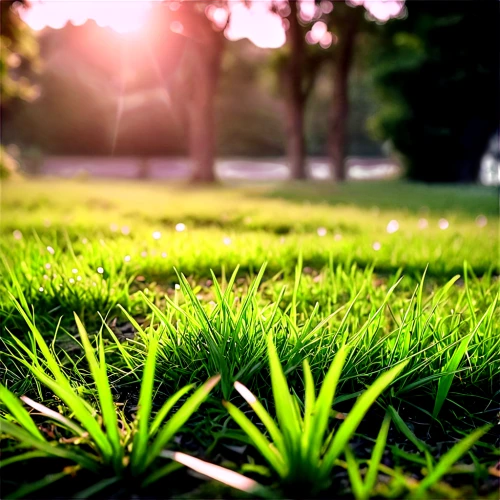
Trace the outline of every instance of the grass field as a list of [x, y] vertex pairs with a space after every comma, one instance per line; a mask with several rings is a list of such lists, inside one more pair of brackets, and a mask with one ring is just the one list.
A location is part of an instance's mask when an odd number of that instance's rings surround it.
[[500, 472], [498, 435], [500, 344], [498, 196], [493, 188], [431, 186], [395, 182], [276, 186], [198, 188], [149, 182], [26, 180], [2, 185], [0, 317], [2, 324], [2, 496], [48, 498], [61, 497], [130, 498], [322, 497], [497, 498]]

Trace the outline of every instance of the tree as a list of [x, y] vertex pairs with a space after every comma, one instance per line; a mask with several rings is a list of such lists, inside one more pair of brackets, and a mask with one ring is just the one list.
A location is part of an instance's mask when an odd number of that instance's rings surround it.
[[[8, 104], [14, 99], [33, 100], [37, 95], [37, 90], [26, 77], [15, 73], [37, 62], [38, 52], [38, 47], [29, 29], [20, 19], [15, 9], [27, 4], [24, 0], [5, 0], [0, 2], [0, 112], [3, 119], [8, 111]], [[8, 178], [15, 175], [17, 164], [16, 160], [0, 144], [0, 179]]]
[[332, 52], [333, 66], [333, 83], [330, 113], [330, 130], [328, 144], [328, 150], [332, 177], [338, 181], [343, 181], [346, 177], [345, 161], [346, 155], [348, 119], [349, 111], [349, 77], [353, 62], [356, 39], [362, 24], [364, 14], [362, 8], [353, 8], [342, 2], [337, 2], [331, 23], [335, 26], [337, 42]]
[[191, 100], [189, 112], [189, 147], [193, 168], [191, 180], [195, 182], [212, 182], [216, 181], [215, 166], [216, 145], [215, 140], [215, 98], [221, 70], [222, 57], [224, 46], [224, 35], [222, 30], [225, 25], [215, 28], [213, 22], [207, 18], [205, 11], [206, 6], [204, 2], [190, 1], [192, 2], [182, 2], [179, 11], [185, 31], [185, 35], [193, 40], [193, 49], [196, 55], [191, 89]]
[[0, 107], [4, 107], [6, 102], [13, 98], [19, 98], [27, 100], [33, 99], [36, 95], [36, 90], [30, 84], [28, 79], [23, 76], [15, 75], [17, 69], [21, 69], [23, 65], [29, 66], [37, 63], [38, 47], [29, 27], [21, 21], [16, 9], [26, 5], [25, 0], [4, 0], [0, 4]]
[[372, 66], [381, 106], [380, 112], [372, 119], [371, 127], [380, 139], [390, 140], [393, 146], [401, 156], [411, 178], [428, 182], [469, 182], [477, 179], [481, 158], [493, 133], [498, 129], [499, 97], [498, 89], [499, 67], [498, 55], [499, 29], [499, 7], [496, 1], [475, 2], [412, 2], [408, 4], [408, 17], [396, 23], [390, 23], [380, 28], [378, 49], [374, 52]]
[[225, 40], [223, 32], [225, 21], [217, 25], [209, 18], [209, 7], [224, 9], [224, 2], [194, 2], [188, 1], [179, 3], [179, 8], [173, 14], [174, 24], [170, 27], [187, 37], [187, 54], [186, 61], [189, 66], [189, 85], [190, 95], [188, 115], [189, 129], [189, 152], [193, 167], [192, 174], [192, 181], [196, 183], [210, 183], [215, 181], [216, 132], [215, 125], [215, 99], [221, 68], [222, 58]]
[[305, 108], [309, 97], [313, 89], [317, 74], [322, 64], [325, 60], [325, 54], [318, 47], [307, 44], [305, 38], [307, 29], [300, 22], [300, 9], [297, 1], [289, 1], [289, 14], [286, 18], [288, 27], [286, 34], [286, 47], [280, 73], [280, 82], [284, 92], [286, 110], [287, 152], [289, 166], [292, 179], [307, 179], [306, 164], [306, 148], [304, 128]]
[[328, 58], [328, 54], [320, 47], [306, 41], [309, 22], [303, 18], [301, 3], [297, 0], [290, 0], [286, 2], [270, 1], [271, 11], [282, 16], [286, 35], [286, 41], [284, 47], [277, 49], [271, 57], [271, 65], [276, 73], [279, 87], [284, 98], [286, 130], [286, 150], [291, 179], [307, 179], [306, 162], [306, 156], [307, 148], [305, 134], [305, 116], [307, 104], [313, 90], [319, 72], [323, 64]]
[[[375, 6], [364, 0], [353, 0], [349, 3], [341, 1], [336, 2], [311, 0], [301, 2], [289, 0], [289, 7], [286, 54], [281, 72], [287, 111], [288, 145], [289, 161], [293, 178], [305, 178], [305, 160], [304, 117], [307, 100], [313, 88], [318, 73], [323, 63], [329, 61], [332, 69], [332, 95], [329, 117], [328, 152], [332, 178], [342, 182], [346, 178], [345, 162], [348, 140], [349, 97], [349, 77], [355, 58], [356, 47], [360, 33], [373, 30], [373, 24], [365, 13], [364, 4], [369, 13]], [[384, 3], [385, 9], [374, 11], [370, 18], [386, 19], [399, 13], [403, 5], [402, 1], [392, 0]], [[309, 11], [307, 16], [300, 16], [305, 8]]]
[[[149, 55], [146, 66], [153, 60], [154, 71], [145, 71], [141, 65], [143, 75], [137, 85], [142, 88], [158, 84], [158, 78], [169, 96], [172, 108], [176, 109], [178, 121], [187, 128], [189, 156], [192, 164], [192, 182], [209, 183], [215, 181], [216, 131], [215, 112], [215, 100], [218, 86], [225, 43], [224, 30], [228, 18], [226, 2], [222, 0], [192, 1], [162, 2], [156, 6], [149, 27]], [[217, 15], [213, 16], [216, 9]]]
[[389, 0], [373, 2], [369, 0], [351, 0], [349, 1], [338, 1], [333, 4], [334, 8], [324, 16], [327, 20], [328, 27], [333, 32], [332, 59], [333, 83], [330, 116], [328, 150], [332, 177], [338, 181], [344, 181], [347, 175], [345, 162], [348, 142], [348, 123], [350, 102], [349, 83], [350, 74], [359, 52], [359, 46], [360, 36], [374, 31], [375, 20], [379, 24], [384, 22], [403, 13], [404, 0]]

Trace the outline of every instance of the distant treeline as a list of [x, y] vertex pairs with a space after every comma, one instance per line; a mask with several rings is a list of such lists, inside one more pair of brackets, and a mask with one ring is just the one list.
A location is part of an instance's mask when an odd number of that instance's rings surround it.
[[[40, 87], [40, 97], [34, 102], [14, 101], [3, 115], [3, 143], [17, 143], [23, 150], [34, 149], [46, 154], [105, 155], [180, 155], [188, 153], [187, 121], [188, 103], [181, 65], [177, 66], [170, 76], [154, 75], [154, 62], [137, 47], [126, 46], [126, 58], [115, 34], [91, 21], [80, 27], [69, 25], [59, 30], [46, 29], [39, 38], [43, 72], [30, 78]], [[254, 47], [249, 41], [229, 43], [225, 51], [219, 91], [216, 100], [216, 134], [218, 154], [224, 156], [278, 156], [286, 153], [283, 101], [265, 66], [270, 52]], [[371, 139], [366, 129], [366, 120], [375, 110], [373, 90], [366, 75], [360, 71], [354, 71], [351, 79], [353, 102], [349, 126], [350, 131], [349, 154], [363, 156], [377, 156], [381, 154], [380, 144]], [[326, 68], [320, 76], [306, 116], [306, 130], [308, 153], [312, 155], [327, 155], [329, 76]]]

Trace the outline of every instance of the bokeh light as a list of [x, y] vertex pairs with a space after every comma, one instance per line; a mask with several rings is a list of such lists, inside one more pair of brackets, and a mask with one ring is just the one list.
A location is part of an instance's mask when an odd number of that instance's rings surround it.
[[448, 219], [442, 218], [438, 220], [438, 225], [441, 230], [445, 230], [448, 229], [449, 225]]
[[388, 224], [386, 229], [389, 234], [395, 233], [399, 228], [399, 224], [397, 220], [391, 220]]
[[483, 215], [479, 215], [476, 219], [476, 222], [477, 226], [481, 227], [485, 227], [487, 224], [487, 217]]

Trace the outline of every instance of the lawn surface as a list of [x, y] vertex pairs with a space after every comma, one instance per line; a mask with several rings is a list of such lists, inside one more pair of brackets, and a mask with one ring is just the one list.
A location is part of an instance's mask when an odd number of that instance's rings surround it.
[[[44, 180], [3, 183], [2, 190], [0, 317], [2, 324], [2, 383], [18, 396], [25, 395], [64, 415], [73, 416], [66, 403], [36, 375], [37, 358], [42, 371], [58, 381], [33, 330], [41, 332], [70, 386], [86, 403], [104, 414], [97, 383], [86, 359], [82, 330], [77, 328], [73, 312], [83, 321], [93, 346], [101, 342], [107, 363], [107, 375], [122, 429], [135, 426], [140, 384], [152, 352], [158, 349], [151, 414], [158, 412], [165, 399], [187, 384], [200, 385], [210, 377], [220, 373], [220, 382], [167, 446], [245, 474], [266, 486], [273, 496], [309, 496], [296, 484], [281, 477], [220, 404], [223, 398], [247, 413], [248, 406], [232, 385], [237, 380], [246, 385], [272, 414], [278, 411], [268, 368], [269, 333], [299, 408], [308, 408], [303, 389], [307, 358], [317, 390], [344, 343], [347, 349], [327, 430], [339, 429], [377, 378], [404, 361], [406, 365], [372, 405], [350, 439], [352, 452], [342, 449], [324, 487], [315, 494], [331, 497], [491, 497], [498, 494], [499, 431], [483, 427], [496, 422], [499, 409], [500, 342], [498, 294], [499, 254], [498, 198], [495, 189], [472, 186], [440, 187], [394, 182], [275, 186], [196, 188], [150, 183]], [[235, 490], [188, 476], [182, 468], [144, 489], [115, 472], [88, 472], [83, 465], [71, 470], [63, 458], [21, 457], [17, 441], [6, 439], [1, 454], [11, 461], [9, 476], [2, 471], [2, 489], [13, 496], [29, 475], [40, 498], [64, 491], [69, 498], [90, 485], [108, 480], [95, 495], [107, 497], [154, 496], [223, 497], [238, 495]], [[31, 414], [46, 436], [64, 446], [96, 451], [91, 441], [68, 441], [68, 426], [54, 427], [53, 419], [35, 412]], [[358, 479], [369, 481], [366, 465], [375, 461], [374, 443], [388, 410], [392, 422], [372, 487], [363, 489]], [[7, 421], [22, 423], [5, 401], [3, 409]], [[453, 446], [477, 432], [484, 429], [460, 451]], [[354, 461], [360, 465], [359, 477], [354, 472]]]

